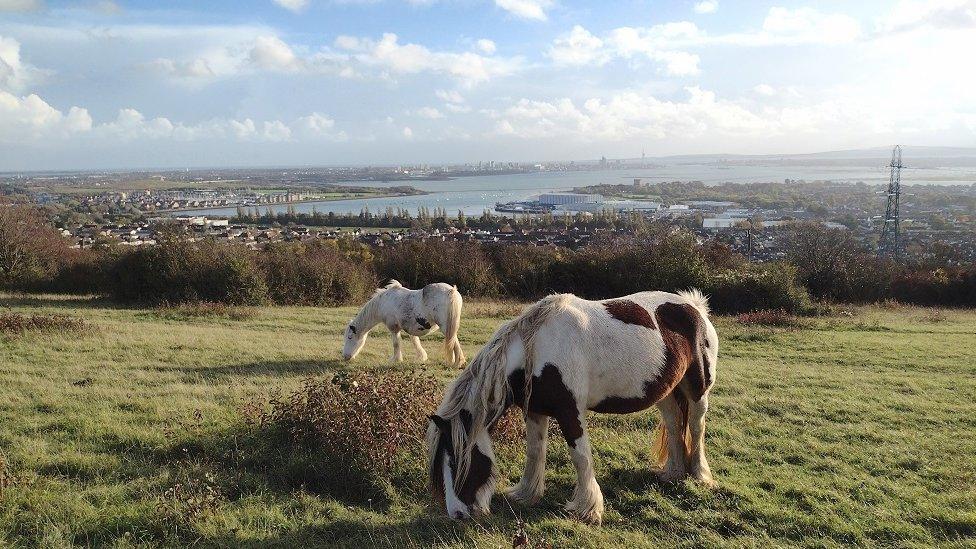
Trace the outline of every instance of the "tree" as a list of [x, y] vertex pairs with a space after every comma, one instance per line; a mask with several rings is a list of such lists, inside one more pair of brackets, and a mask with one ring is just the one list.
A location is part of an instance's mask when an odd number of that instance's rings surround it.
[[68, 241], [31, 206], [0, 203], [0, 287], [20, 289], [25, 289], [49, 281], [66, 262], [71, 252]]

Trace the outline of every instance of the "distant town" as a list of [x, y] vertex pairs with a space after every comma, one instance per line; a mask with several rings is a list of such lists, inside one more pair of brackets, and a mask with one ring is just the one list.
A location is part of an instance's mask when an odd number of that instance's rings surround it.
[[[693, 231], [702, 239], [720, 240], [755, 261], [775, 260], [783, 256], [781, 226], [807, 220], [850, 233], [868, 246], [876, 246], [884, 209], [884, 186], [785, 179], [777, 183], [703, 185], [699, 182], [651, 182], [637, 177], [628, 183], [581, 187], [565, 192], [542, 193], [528, 200], [493, 204], [475, 220], [456, 212], [388, 208], [341, 214], [329, 213], [328, 203], [312, 213], [300, 213], [290, 206], [304, 202], [421, 195], [409, 182], [481, 175], [499, 175], [545, 171], [607, 170], [651, 164], [644, 159], [614, 162], [603, 158], [591, 163], [518, 164], [489, 162], [451, 166], [346, 167], [295, 169], [230, 169], [104, 173], [14, 174], [0, 177], [0, 193], [17, 200], [35, 203], [45, 208], [59, 230], [79, 248], [106, 245], [142, 246], [156, 243], [160, 233], [177, 227], [193, 238], [209, 238], [256, 247], [275, 242], [314, 239], [350, 239], [372, 246], [384, 246], [407, 239], [433, 239], [580, 247], [594, 238], [634, 232], [643, 223], [673, 224]], [[920, 257], [949, 249], [959, 263], [976, 259], [976, 184], [912, 185], [903, 202], [901, 216], [905, 251]], [[214, 208], [235, 208], [236, 214], [226, 219], [194, 212]], [[385, 182], [385, 186], [369, 186], [369, 182]]]

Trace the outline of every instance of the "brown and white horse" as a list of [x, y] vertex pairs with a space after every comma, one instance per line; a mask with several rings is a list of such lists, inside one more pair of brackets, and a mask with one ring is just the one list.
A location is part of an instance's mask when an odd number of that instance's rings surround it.
[[697, 290], [678, 293], [644, 292], [610, 300], [590, 301], [568, 294], [550, 296], [526, 308], [518, 318], [503, 324], [449, 388], [427, 431], [432, 491], [443, 498], [449, 515], [457, 519], [488, 512], [497, 478], [490, 434], [494, 422], [513, 404], [524, 409], [526, 421], [527, 453], [523, 478], [507, 492], [514, 499], [531, 505], [543, 496], [548, 425], [550, 417], [558, 423], [577, 471], [577, 485], [566, 508], [588, 522], [600, 523], [604, 507], [602, 492], [595, 478], [586, 418], [587, 411], [606, 413], [634, 413], [655, 405], [663, 412], [657, 440], [662, 480], [675, 481], [688, 475], [711, 486], [713, 480], [704, 452], [704, 429], [709, 391], [714, 382], [718, 348], [718, 336], [708, 318], [707, 299]]
[[439, 328], [445, 336], [444, 347], [448, 362], [455, 366], [463, 366], [465, 359], [458, 337], [462, 305], [462, 298], [456, 287], [445, 283], [432, 283], [419, 290], [412, 290], [404, 287], [395, 280], [378, 290], [346, 327], [343, 354], [345, 360], [352, 360], [361, 350], [370, 331], [378, 324], [383, 323], [392, 334], [393, 360], [399, 362], [403, 360], [400, 338], [401, 332], [407, 332], [422, 362], [428, 358], [419, 338]]

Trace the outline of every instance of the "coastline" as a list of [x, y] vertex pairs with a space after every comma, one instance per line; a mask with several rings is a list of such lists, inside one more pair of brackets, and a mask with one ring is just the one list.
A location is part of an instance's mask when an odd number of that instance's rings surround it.
[[350, 200], [366, 200], [388, 198], [429, 195], [433, 193], [425, 191], [410, 194], [394, 193], [380, 193], [373, 195], [353, 197], [335, 198], [320, 198], [259, 204], [246, 205], [238, 204], [230, 204], [222, 206], [214, 206], [187, 208], [151, 210], [144, 211], [145, 214], [153, 213], [164, 214], [169, 214], [186, 212], [207, 211], [218, 209], [247, 208], [275, 207], [285, 205], [290, 205], [310, 203], [331, 202], [338, 202]]

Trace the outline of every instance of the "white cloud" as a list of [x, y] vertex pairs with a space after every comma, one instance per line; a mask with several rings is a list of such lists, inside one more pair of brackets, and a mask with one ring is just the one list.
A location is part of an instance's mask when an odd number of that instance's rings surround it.
[[556, 39], [550, 47], [547, 54], [555, 63], [562, 65], [588, 65], [592, 64], [601, 65], [609, 60], [609, 54], [604, 48], [604, 42], [580, 25], [575, 25], [569, 33]]
[[412, 139], [414, 134], [413, 131], [410, 127], [403, 127], [402, 132], [401, 132], [404, 138], [408, 139]]
[[282, 122], [278, 120], [272, 121], [265, 121], [263, 134], [264, 138], [270, 141], [287, 141], [291, 139], [291, 129]]
[[697, 75], [700, 71], [698, 66], [700, 59], [698, 55], [686, 52], [678, 51], [661, 51], [648, 54], [650, 58], [665, 65], [665, 73], [672, 76], [690, 76]]
[[147, 67], [168, 76], [183, 79], [211, 78], [217, 75], [216, 74], [206, 59], [200, 58], [182, 61], [164, 58], [159, 58], [146, 64]]
[[638, 138], [657, 140], [670, 139], [694, 139], [706, 136], [762, 139], [775, 136], [798, 133], [813, 133], [860, 125], [870, 113], [866, 106], [832, 101], [800, 107], [752, 108], [734, 101], [720, 99], [712, 92], [688, 86], [686, 100], [670, 101], [632, 91], [617, 92], [608, 98], [589, 98], [579, 104], [568, 98], [545, 101], [523, 99], [499, 113], [495, 113], [495, 134], [528, 139], [543, 139], [562, 138], [582, 142], [628, 142]]
[[487, 55], [493, 55], [496, 51], [497, 47], [495, 42], [489, 39], [480, 39], [476, 41], [476, 46], [478, 50]]
[[624, 58], [628, 59], [641, 56], [661, 65], [664, 73], [674, 76], [689, 76], [698, 74], [700, 57], [696, 54], [670, 49], [671, 44], [675, 41], [683, 40], [687, 41], [700, 39], [701, 33], [693, 23], [682, 22], [659, 25], [648, 28], [621, 27], [613, 30], [605, 39], [599, 38], [580, 25], [574, 26], [570, 33], [556, 39], [546, 53], [557, 65], [602, 65], [614, 58]]
[[699, 14], [708, 14], [715, 13], [718, 9], [719, 4], [718, 0], [702, 0], [704, 1], [697, 2], [694, 6], [694, 11]]
[[275, 4], [283, 8], [293, 12], [298, 13], [302, 11], [306, 8], [308, 4], [308, 0], [273, 0]]
[[762, 82], [761, 84], [756, 85], [753, 89], [754, 92], [760, 95], [769, 97], [776, 94], [776, 90], [771, 86]]
[[488, 57], [472, 52], [442, 52], [432, 51], [424, 46], [412, 43], [400, 44], [396, 34], [385, 33], [379, 41], [361, 38], [341, 37], [336, 41], [336, 45], [353, 52], [353, 58], [366, 66], [376, 67], [397, 74], [413, 74], [427, 72], [446, 74], [458, 80], [467, 87], [490, 80], [497, 77], [509, 75], [521, 69], [523, 63], [521, 58]]
[[579, 25], [574, 26], [570, 32], [555, 39], [547, 51], [547, 56], [559, 65], [579, 65], [600, 66], [615, 58], [631, 59], [644, 57], [660, 65], [663, 73], [672, 76], [691, 76], [699, 74], [700, 55], [686, 50], [715, 46], [764, 46], [814, 44], [840, 44], [853, 42], [862, 36], [861, 27], [857, 20], [843, 14], [825, 14], [811, 8], [792, 9], [773, 7], [767, 12], [760, 31], [710, 36], [693, 22], [685, 21], [670, 22], [646, 27], [617, 27], [601, 38]]
[[43, 3], [39, 0], [0, 0], [0, 12], [22, 12], [35, 11], [43, 8]]
[[976, 0], [903, 0], [897, 4], [878, 26], [879, 32], [904, 32], [926, 27], [941, 29], [969, 29], [976, 28]]
[[807, 6], [793, 10], [781, 7], [771, 7], [764, 21], [761, 34], [752, 36], [746, 35], [742, 36], [744, 42], [754, 41], [760, 44], [795, 44], [808, 43], [835, 44], [852, 42], [861, 36], [860, 22], [845, 14], [825, 14]]
[[20, 54], [20, 44], [16, 39], [0, 36], [0, 90], [6, 90], [15, 92], [25, 89], [41, 77], [44, 72], [22, 61]]
[[450, 103], [462, 103], [465, 101], [462, 95], [458, 91], [452, 90], [445, 90], [439, 89], [435, 91], [436, 97]]
[[261, 36], [256, 39], [253, 46], [248, 55], [249, 59], [256, 67], [269, 70], [290, 71], [295, 71], [302, 68], [303, 63], [296, 55], [290, 46], [275, 36]]
[[92, 120], [87, 110], [72, 106], [66, 114], [53, 107], [35, 94], [19, 97], [0, 89], [0, 142], [18, 143], [31, 140], [62, 137], [89, 131], [92, 126]]
[[495, 4], [500, 8], [519, 18], [531, 20], [546, 21], [548, 18], [546, 11], [553, 6], [552, 0], [495, 0]]
[[445, 103], [444, 108], [449, 111], [453, 113], [469, 113], [472, 109], [468, 105], [452, 103]]
[[437, 109], [433, 107], [423, 107], [415, 110], [415, 115], [423, 118], [432, 119], [437, 119], [444, 118], [444, 114]]

